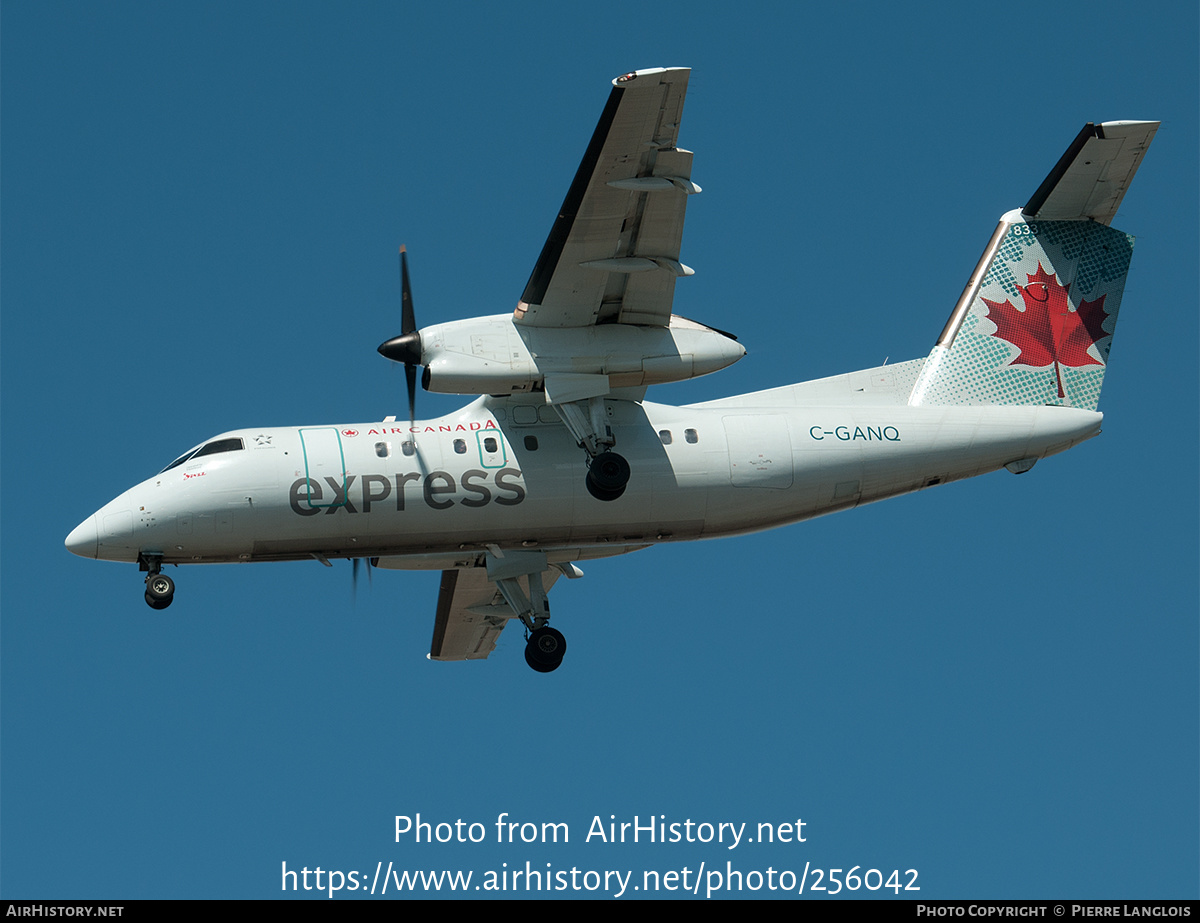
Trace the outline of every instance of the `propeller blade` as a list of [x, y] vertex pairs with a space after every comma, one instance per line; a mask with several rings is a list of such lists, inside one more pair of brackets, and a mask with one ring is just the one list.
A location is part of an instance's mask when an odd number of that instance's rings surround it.
[[373, 567], [378, 558], [352, 558], [352, 603], [356, 605], [357, 590], [359, 584], [360, 566], [365, 560], [365, 566], [369, 588], [373, 588]]
[[415, 426], [415, 396], [416, 374], [416, 366], [412, 364], [405, 364], [405, 373], [410, 415], [410, 427]]
[[376, 350], [387, 359], [404, 364], [411, 426], [415, 421], [416, 366], [422, 364], [422, 343], [420, 333], [416, 326], [408, 268], [406, 247], [402, 245], [399, 250], [402, 297], [402, 331], [400, 335], [390, 339], [379, 346]]
[[402, 297], [402, 335], [411, 333], [416, 330], [415, 315], [413, 307], [411, 288], [407, 264], [406, 246], [401, 245], [400, 250]]

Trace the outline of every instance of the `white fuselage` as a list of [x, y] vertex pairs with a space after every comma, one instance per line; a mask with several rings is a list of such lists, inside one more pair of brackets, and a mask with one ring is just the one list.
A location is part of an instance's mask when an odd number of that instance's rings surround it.
[[447, 417], [431, 421], [244, 429], [213, 438], [241, 440], [244, 448], [197, 457], [148, 479], [106, 504], [71, 533], [66, 543], [76, 554], [119, 562], [160, 555], [164, 564], [379, 556], [392, 567], [453, 567], [455, 556], [488, 548], [538, 548], [572, 557], [598, 556], [658, 542], [697, 539], [765, 529], [1054, 454], [1098, 433], [1102, 414], [1064, 407], [778, 405], [681, 407], [626, 401], [607, 402], [617, 450], [628, 459], [633, 473], [625, 494], [613, 502], [598, 501], [585, 489], [585, 456], [549, 405], [483, 397]]

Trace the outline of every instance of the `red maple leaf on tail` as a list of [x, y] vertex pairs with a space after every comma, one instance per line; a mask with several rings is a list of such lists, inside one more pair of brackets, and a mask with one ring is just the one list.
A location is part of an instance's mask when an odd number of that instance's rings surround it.
[[988, 316], [997, 326], [995, 335], [1019, 348], [1020, 353], [1009, 365], [1022, 364], [1040, 368], [1054, 363], [1059, 397], [1065, 397], [1060, 366], [1078, 367], [1103, 364], [1088, 353], [1089, 348], [1106, 335], [1101, 326], [1107, 316], [1103, 306], [1106, 295], [1092, 302], [1082, 301], [1076, 311], [1069, 309], [1068, 288], [1059, 284], [1055, 275], [1046, 273], [1039, 262], [1037, 274], [1027, 275], [1028, 286], [1017, 286], [1026, 307], [1021, 312], [1008, 301], [1000, 303], [983, 298], [989, 309]]

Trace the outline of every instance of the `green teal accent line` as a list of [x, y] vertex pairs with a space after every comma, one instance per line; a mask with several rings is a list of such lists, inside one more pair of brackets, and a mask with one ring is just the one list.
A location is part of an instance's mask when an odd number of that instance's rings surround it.
[[[507, 463], [506, 446], [505, 441], [500, 435], [498, 430], [484, 430], [476, 433], [481, 467], [488, 469], [497, 469], [503, 467]], [[491, 437], [497, 440], [500, 459], [499, 463], [489, 465], [485, 460], [485, 453], [482, 440], [486, 437]]]
[[308, 458], [308, 446], [304, 436], [305, 432], [319, 432], [327, 430], [332, 431], [338, 448], [342, 476], [341, 495], [343, 499], [339, 502], [324, 504], [313, 503], [310, 490], [308, 502], [309, 507], [313, 509], [326, 508], [332, 508], [345, 505], [347, 501], [346, 470], [344, 451], [341, 441], [340, 434], [336, 427], [318, 427], [299, 430], [304, 456], [306, 481], [315, 479], [311, 477]]

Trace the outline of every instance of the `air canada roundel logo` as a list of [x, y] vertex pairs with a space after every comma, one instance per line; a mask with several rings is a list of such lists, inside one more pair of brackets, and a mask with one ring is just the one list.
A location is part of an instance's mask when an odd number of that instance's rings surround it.
[[341, 431], [343, 436], [352, 437], [358, 435], [358, 431], [353, 429], [345, 429]]
[[1065, 397], [1060, 366], [1077, 367], [1104, 364], [1088, 352], [1094, 344], [1107, 335], [1102, 326], [1108, 315], [1104, 309], [1105, 295], [1093, 301], [1081, 301], [1077, 310], [1071, 310], [1068, 297], [1069, 289], [1060, 284], [1054, 274], [1047, 273], [1039, 261], [1038, 272], [1027, 275], [1028, 285], [1017, 287], [1024, 303], [1023, 310], [1016, 308], [1010, 301], [996, 302], [981, 298], [989, 308], [988, 317], [998, 327], [994, 335], [1018, 348], [1020, 352], [1009, 364], [1043, 368], [1054, 364], [1059, 398]]

